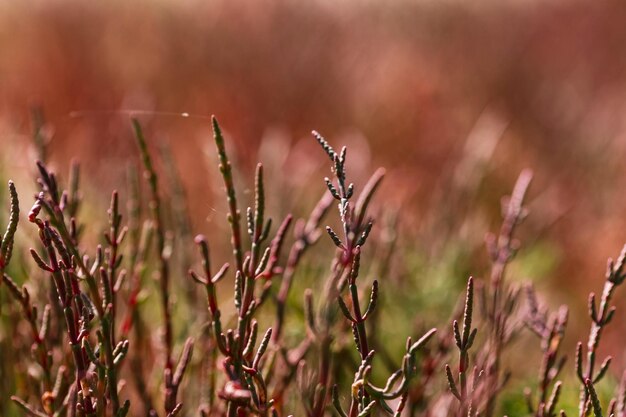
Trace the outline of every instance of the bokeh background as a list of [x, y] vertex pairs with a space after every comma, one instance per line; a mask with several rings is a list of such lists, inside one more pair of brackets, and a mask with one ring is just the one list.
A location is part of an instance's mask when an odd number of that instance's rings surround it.
[[[324, 189], [320, 177], [329, 174], [325, 159], [308, 133], [315, 128], [336, 145], [348, 144], [351, 154], [351, 168], [360, 186], [377, 166], [386, 166], [388, 175], [379, 198], [401, 218], [397, 231], [409, 255], [399, 273], [413, 274], [424, 289], [424, 300], [438, 290], [449, 307], [446, 288], [461, 288], [467, 273], [485, 277], [489, 266], [482, 242], [485, 232], [498, 229], [501, 197], [510, 191], [520, 170], [530, 167], [535, 174], [529, 200], [530, 216], [520, 231], [522, 250], [512, 279], [533, 280], [550, 306], [568, 302], [572, 309], [571, 340], [577, 340], [588, 327], [585, 309], [587, 293], [601, 285], [607, 256], [616, 256], [626, 238], [626, 4], [622, 1], [546, 1], [522, 0], [466, 2], [461, 0], [337, 1], [134, 1], [87, 2], [50, 0], [0, 3], [0, 136], [3, 170], [28, 179], [33, 170], [33, 108], [45, 114], [44, 136], [49, 139], [50, 159], [62, 172], [75, 157], [86, 167], [87, 194], [95, 206], [106, 207], [107, 192], [125, 180], [124, 162], [136, 157], [127, 111], [135, 111], [150, 135], [165, 146], [181, 176], [194, 231], [210, 232], [214, 216], [222, 217], [223, 207], [212, 197], [216, 175], [208, 119], [168, 114], [218, 115], [243, 173], [249, 177], [258, 158], [271, 167], [270, 188], [292, 190], [288, 197], [270, 199], [277, 212], [283, 213], [291, 205], [308, 208]], [[621, 369], [626, 320], [615, 320], [602, 348], [613, 353]], [[623, 294], [617, 294], [623, 316]]]

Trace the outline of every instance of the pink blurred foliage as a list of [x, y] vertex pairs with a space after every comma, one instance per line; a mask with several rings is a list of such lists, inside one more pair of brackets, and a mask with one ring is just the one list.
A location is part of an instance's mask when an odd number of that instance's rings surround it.
[[[90, 164], [97, 175], [111, 171], [111, 164], [134, 151], [127, 115], [115, 111], [138, 110], [218, 115], [245, 166], [252, 168], [262, 137], [271, 142], [268, 154], [294, 152], [315, 160], [302, 165], [303, 176], [319, 168], [320, 155], [313, 157], [301, 141], [313, 127], [327, 136], [362, 143], [362, 160], [390, 168], [386, 198], [408, 204], [406, 210], [417, 224], [427, 212], [434, 218], [459, 165], [467, 158], [466, 141], [485, 112], [505, 126], [493, 146], [475, 204], [488, 210], [507, 189], [521, 169], [529, 166], [536, 172], [533, 188], [538, 212], [534, 230], [542, 229], [568, 254], [569, 263], [559, 266], [558, 279], [576, 279], [584, 292], [593, 284], [581, 278], [598, 277], [606, 253], [614, 253], [623, 240], [626, 173], [622, 161], [626, 146], [626, 127], [623, 116], [626, 105], [626, 54], [624, 50], [626, 6], [623, 2], [554, 1], [412, 2], [294, 2], [286, 1], [236, 2], [226, 1], [114, 2], [45, 1], [4, 3], [0, 6], [0, 110], [3, 134], [19, 132], [22, 140], [29, 131], [30, 108], [41, 105], [54, 131], [53, 160], [66, 161], [73, 155]], [[185, 182], [192, 212], [206, 217], [206, 200], [193, 197], [206, 194], [207, 181], [203, 153], [210, 134], [207, 120], [153, 114], [140, 116], [150, 133], [170, 142]], [[543, 226], [544, 212], [555, 221]], [[73, 111], [85, 112], [72, 118]]]

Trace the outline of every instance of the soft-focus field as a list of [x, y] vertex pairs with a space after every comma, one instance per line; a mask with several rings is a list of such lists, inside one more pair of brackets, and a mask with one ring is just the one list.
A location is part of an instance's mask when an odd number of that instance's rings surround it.
[[[214, 272], [232, 257], [226, 204], [209, 115], [216, 114], [221, 122], [242, 212], [242, 232], [249, 251], [245, 207], [254, 206], [256, 161], [264, 163], [266, 215], [274, 219], [267, 245], [287, 214], [306, 219], [326, 189], [323, 178], [332, 176], [331, 163], [309, 132], [316, 128], [338, 151], [346, 144], [348, 181], [355, 182], [355, 200], [379, 165], [387, 171], [368, 212], [375, 220], [369, 245], [364, 245], [364, 277], [358, 291], [365, 305], [373, 278], [380, 281], [379, 311], [367, 328], [379, 353], [373, 365], [374, 382], [379, 383], [400, 365], [406, 335], [416, 339], [432, 326], [440, 329], [426, 357], [435, 359], [415, 376], [406, 415], [443, 415], [461, 413], [448, 389], [443, 363], [459, 366], [450, 323], [460, 314], [467, 277], [474, 276], [479, 286], [493, 281], [493, 264], [485, 247], [485, 234], [501, 230], [501, 196], [510, 195], [521, 171], [531, 168], [534, 177], [526, 198], [527, 217], [516, 232], [521, 248], [505, 272], [511, 289], [533, 282], [541, 305], [555, 312], [562, 303], [571, 308], [561, 352], [569, 357], [560, 376], [565, 381], [559, 407], [577, 415], [579, 386], [574, 361], [577, 340], [587, 341], [590, 323], [587, 300], [590, 290], [600, 295], [608, 256], [616, 257], [626, 239], [625, 229], [626, 77], [626, 6], [621, 2], [412, 2], [252, 2], [246, 5], [223, 1], [81, 3], [58, 1], [0, 3], [0, 180], [13, 179], [19, 193], [22, 213], [8, 274], [31, 291], [41, 319], [44, 303], [55, 304], [53, 280], [32, 261], [29, 248], [45, 253], [37, 226], [26, 219], [41, 176], [34, 162], [38, 158], [60, 177], [60, 189], [67, 188], [71, 160], [81, 162], [79, 223], [86, 225], [76, 244], [77, 253], [93, 256], [109, 226], [107, 213], [113, 188], [119, 191], [122, 225], [140, 231], [144, 220], [151, 219], [149, 191], [129, 118], [136, 117], [143, 127], [159, 178], [165, 247], [171, 247], [170, 276], [173, 357], [177, 358], [188, 335], [196, 338], [195, 353], [181, 386], [182, 415], [191, 415], [225, 384], [221, 352], [215, 365], [205, 291], [190, 279], [187, 269], [202, 270], [193, 236], [204, 233], [210, 245]], [[119, 366], [120, 398], [132, 400], [131, 415], [144, 415], [151, 407], [164, 416], [164, 344], [158, 238], [150, 244], [145, 268], [135, 263], [141, 240], [129, 233], [120, 249], [128, 276], [121, 287], [115, 327], [121, 332], [133, 291], [133, 271], [143, 276], [138, 322], [146, 321], [144, 332], [129, 337], [131, 354]], [[347, 413], [358, 356], [348, 327], [333, 297], [333, 330], [340, 334], [327, 346], [304, 325], [303, 293], [310, 287], [319, 305], [329, 274], [334, 247], [323, 226], [343, 231], [335, 203], [319, 229], [324, 233], [299, 264], [287, 303], [281, 341], [270, 341], [269, 358], [278, 357], [279, 346], [291, 349], [311, 338], [310, 367], [316, 368], [324, 345], [336, 355], [327, 388], [336, 382]], [[16, 394], [44, 413], [42, 366], [30, 352], [33, 339], [21, 308], [4, 284], [0, 286], [0, 415], [17, 416], [21, 411], [9, 398]], [[542, 356], [539, 340], [525, 327], [502, 355], [499, 377], [512, 370], [494, 413], [525, 416], [524, 387], [531, 386], [535, 401]], [[618, 310], [599, 343], [596, 370], [609, 353], [614, 358], [607, 375], [597, 387], [604, 410], [624, 369], [625, 304], [619, 287], [612, 301]], [[318, 415], [319, 397], [295, 367], [279, 415]], [[268, 326], [276, 329], [283, 272], [296, 237], [290, 229], [264, 306], [258, 310], [259, 340]], [[52, 310], [53, 373], [61, 363], [72, 367], [62, 309]], [[238, 328], [232, 290], [236, 267], [217, 286], [227, 328]], [[470, 356], [471, 366], [489, 363], [489, 316], [476, 305], [480, 345]], [[528, 303], [523, 293], [511, 320], [522, 322], [528, 318]], [[3, 185], [0, 227], [9, 223], [9, 195]], [[133, 187], [139, 187], [142, 210], [133, 223]], [[98, 318], [89, 327], [90, 344], [97, 345]], [[332, 413], [331, 396], [327, 391], [322, 412]], [[349, 308], [354, 308], [347, 287], [342, 290]], [[64, 206], [66, 224], [70, 227], [71, 207]], [[229, 412], [218, 406], [206, 408], [215, 414]], [[112, 415], [110, 402], [100, 413]], [[97, 388], [110, 401], [108, 388]], [[68, 369], [67, 385], [75, 375]]]

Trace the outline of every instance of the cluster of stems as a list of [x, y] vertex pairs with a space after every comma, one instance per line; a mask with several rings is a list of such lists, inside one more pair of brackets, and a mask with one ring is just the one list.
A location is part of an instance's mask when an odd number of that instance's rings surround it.
[[[78, 208], [78, 175], [77, 166], [73, 165], [69, 191], [60, 192], [55, 174], [49, 171], [43, 163], [38, 162], [40, 176], [38, 181], [42, 188], [28, 216], [29, 221], [36, 225], [43, 254], [31, 248], [30, 253], [38, 267], [51, 277], [52, 308], [46, 304], [41, 327], [37, 333], [37, 309], [31, 304], [29, 293], [25, 286], [20, 292], [16, 284], [11, 280], [12, 293], [20, 303], [27, 319], [31, 325], [34, 340], [33, 349], [44, 372], [41, 411], [34, 408], [18, 397], [13, 400], [32, 415], [56, 416], [63, 412], [70, 416], [108, 416], [123, 417], [129, 412], [130, 402], [121, 403], [118, 394], [118, 370], [129, 348], [127, 339], [116, 343], [114, 339], [114, 321], [113, 316], [114, 294], [119, 288], [122, 276], [113, 284], [111, 275], [119, 265], [116, 255], [111, 258], [113, 247], [117, 247], [122, 241], [124, 234], [119, 228], [120, 220], [114, 195], [111, 211], [111, 227], [115, 234], [107, 238], [112, 248], [107, 248], [105, 256], [99, 246], [94, 263], [88, 268], [89, 259], [80, 255], [78, 247], [79, 228], [75, 218]], [[53, 386], [51, 378], [53, 367], [52, 343], [48, 336], [51, 323], [58, 324], [63, 322], [71, 355], [71, 363], [57, 365], [57, 377]], [[75, 380], [69, 383], [65, 380], [68, 369], [74, 369]], [[90, 338], [95, 333], [97, 348], [93, 349]], [[87, 284], [88, 293], [82, 292], [82, 282]], [[105, 262], [109, 263], [111, 270], [104, 267]], [[97, 275], [100, 279], [99, 286], [96, 280]]]
[[[256, 165], [254, 206], [247, 209], [247, 229], [250, 240], [250, 250], [244, 256], [241, 227], [241, 217], [236, 196], [231, 165], [226, 152], [223, 135], [217, 120], [213, 118], [213, 132], [219, 160], [219, 166], [224, 182], [229, 212], [227, 217], [231, 227], [231, 241], [235, 263], [235, 289], [234, 302], [237, 313], [237, 325], [231, 329], [224, 329], [222, 325], [222, 315], [218, 303], [216, 284], [225, 276], [230, 264], [226, 264], [214, 275], [212, 275], [208, 243], [205, 237], [200, 235], [195, 238], [202, 257], [203, 277], [190, 270], [191, 277], [205, 288], [212, 327], [212, 334], [215, 339], [215, 345], [223, 356], [222, 367], [227, 377], [227, 381], [217, 394], [226, 404], [226, 414], [232, 417], [250, 412], [261, 415], [268, 415], [275, 412], [263, 373], [263, 365], [262, 360], [270, 342], [272, 334], [272, 327], [266, 331], [255, 353], [255, 347], [257, 342], [258, 324], [254, 316], [257, 310], [267, 298], [276, 266], [287, 230], [291, 222], [291, 216], [287, 216], [279, 228], [273, 241], [262, 249], [270, 234], [271, 219], [265, 220], [265, 195], [262, 164]], [[259, 294], [257, 284], [258, 280], [264, 283]]]
[[503, 221], [498, 235], [490, 234], [486, 235], [486, 246], [492, 264], [489, 285], [483, 285], [480, 295], [483, 315], [486, 319], [487, 347], [479, 362], [479, 367], [485, 371], [485, 384], [488, 388], [485, 393], [487, 398], [484, 412], [487, 417], [491, 417], [494, 413], [499, 393], [508, 380], [510, 373], [501, 371], [501, 360], [503, 351], [519, 327], [514, 314], [518, 301], [519, 290], [506, 282], [506, 271], [508, 266], [519, 248], [519, 243], [514, 237], [515, 230], [526, 216], [527, 212], [523, 205], [526, 194], [532, 178], [532, 171], [524, 170], [520, 174], [516, 182], [511, 196], [503, 200], [502, 205]]
[[[342, 417], [363, 417], [387, 414], [397, 417], [444, 410], [450, 415], [491, 417], [497, 410], [497, 399], [509, 376], [502, 366], [503, 352], [523, 323], [539, 337], [542, 357], [536, 390], [526, 390], [528, 412], [536, 417], [555, 417], [563, 383], [558, 379], [565, 362], [562, 348], [569, 311], [564, 306], [552, 314], [540, 307], [533, 289], [528, 286], [524, 321], [518, 310], [518, 290], [506, 281], [506, 271], [519, 246], [513, 235], [526, 213], [523, 203], [532, 176], [528, 170], [521, 173], [510, 198], [503, 203], [503, 223], [497, 236], [486, 236], [492, 274], [485, 285], [469, 277], [463, 305], [460, 300], [450, 332], [433, 349], [434, 327], [416, 341], [408, 337], [400, 361], [395, 362], [382, 335], [381, 297], [389, 263], [393, 250], [383, 259], [382, 276], [370, 280], [373, 268], [367, 269], [374, 221], [367, 210], [384, 177], [384, 170], [376, 170], [356, 199], [355, 186], [346, 179], [346, 147], [337, 152], [317, 131], [312, 133], [330, 160], [333, 178], [325, 178], [326, 191], [308, 217], [297, 219], [288, 213], [274, 230], [266, 209], [266, 194], [263, 164], [256, 165], [253, 201], [242, 216], [223, 133], [214, 116], [211, 123], [225, 194], [233, 261], [214, 269], [208, 235], [195, 236], [201, 266], [189, 268], [190, 256], [176, 240], [187, 240], [191, 247], [191, 220], [169, 218], [185, 216], [184, 192], [180, 183], [172, 183], [175, 202], [169, 202], [161, 190], [155, 164], [139, 121], [131, 120], [147, 185], [148, 214], [143, 218], [140, 182], [136, 170], [129, 171], [128, 224], [124, 225], [120, 193], [113, 191], [101, 244], [86, 250], [78, 215], [81, 204], [78, 164], [72, 164], [66, 190], [45, 162], [37, 162], [39, 191], [27, 217], [38, 239], [29, 251], [36, 268], [24, 275], [44, 278], [37, 288], [10, 275], [18, 269], [12, 261], [20, 212], [16, 186], [9, 181], [10, 216], [0, 243], [0, 289], [5, 288], [15, 302], [14, 312], [21, 314], [32, 357], [30, 377], [38, 387], [11, 399], [27, 415], [37, 417], [123, 417], [137, 415], [173, 417], [194, 412], [182, 403], [193, 402], [182, 381], [193, 377], [195, 394], [199, 393], [199, 412], [203, 417], [284, 416], [296, 397], [306, 417], [321, 417], [333, 412]], [[596, 359], [600, 338], [616, 312], [611, 302], [616, 287], [625, 281], [626, 246], [616, 261], [609, 260], [603, 292], [598, 301], [593, 293], [589, 297], [590, 334], [585, 350], [579, 342], [575, 360], [576, 374], [581, 383], [579, 417], [626, 416], [626, 373], [605, 415], [595, 385], [608, 373], [611, 357], [598, 364]], [[307, 287], [302, 306], [293, 302], [292, 291], [306, 252], [320, 239], [325, 216], [336, 202], [339, 227], [325, 227], [335, 249], [327, 278], [319, 284], [319, 296]], [[205, 313], [180, 324], [181, 310], [176, 308], [178, 275], [180, 265], [207, 295]], [[149, 337], [154, 327], [141, 303], [151, 297], [144, 278], [155, 272], [161, 330], [160, 349], [156, 349]], [[41, 157], [47, 155], [41, 129], [43, 120], [36, 120], [36, 141]], [[383, 372], [374, 367], [374, 359], [380, 356], [391, 374], [382, 385], [378, 380]], [[233, 278], [233, 309], [226, 306], [223, 286]], [[293, 332], [285, 326], [301, 313], [305, 324]], [[162, 373], [150, 363], [156, 351], [161, 353]], [[189, 311], [196, 307], [196, 296], [186, 288]], [[193, 345], [201, 346], [201, 361], [192, 361]], [[435, 381], [448, 384], [448, 390], [434, 391]], [[472, 317], [479, 303], [482, 319]], [[294, 342], [299, 329], [304, 335]]]
[[526, 320], [527, 327], [540, 338], [540, 345], [542, 353], [542, 360], [538, 375], [537, 398], [533, 400], [531, 390], [527, 389], [525, 393], [528, 411], [537, 417], [555, 417], [557, 404], [561, 393], [562, 381], [557, 379], [566, 362], [566, 356], [560, 355], [560, 351], [568, 318], [568, 310], [567, 306], [562, 306], [555, 312], [549, 315], [544, 311], [540, 310], [534, 288], [529, 284], [526, 288], [528, 304], [528, 316]]
[[585, 417], [591, 409], [596, 417], [602, 417], [602, 412], [598, 398], [593, 385], [600, 381], [606, 374], [612, 359], [609, 355], [598, 367], [596, 359], [598, 346], [604, 329], [611, 321], [615, 312], [615, 307], [610, 305], [615, 288], [623, 283], [626, 278], [626, 272], [624, 268], [626, 261], [626, 247], [625, 245], [616, 261], [609, 259], [607, 265], [604, 288], [598, 306], [595, 293], [591, 293], [589, 297], [589, 315], [592, 322], [586, 349], [586, 362], [583, 356], [583, 346], [581, 341], [577, 344], [575, 361], [576, 369], [576, 374], [581, 383], [579, 407], [579, 417]]
[[[173, 323], [170, 299], [170, 262], [171, 248], [167, 246], [165, 224], [162, 212], [158, 183], [158, 177], [140, 124], [137, 119], [131, 119], [144, 170], [144, 176], [149, 185], [150, 195], [150, 200], [149, 204], [156, 241], [156, 254], [159, 266], [158, 280], [160, 289], [159, 293], [163, 317], [164, 371], [164, 410], [167, 417], [174, 417], [182, 410], [182, 403], [178, 401], [178, 392], [184, 374], [189, 364], [193, 350], [194, 338], [187, 338], [177, 364], [174, 370], [173, 353]], [[131, 302], [136, 303], [137, 292], [132, 294]], [[113, 231], [114, 223], [112, 221], [111, 230]]]
[[[37, 182], [41, 188], [28, 215], [28, 220], [37, 227], [40, 249], [30, 248], [30, 255], [40, 270], [49, 277], [50, 299], [40, 318], [27, 286], [21, 287], [4, 271], [11, 258], [19, 213], [19, 206], [14, 185], [10, 182], [11, 216], [8, 228], [0, 246], [0, 262], [2, 281], [7, 283], [10, 293], [19, 304], [32, 333], [32, 355], [41, 369], [40, 405], [36, 406], [16, 396], [11, 397], [27, 414], [40, 417], [67, 416], [124, 417], [130, 412], [130, 400], [120, 399], [120, 391], [125, 385], [120, 373], [130, 347], [128, 332], [136, 316], [122, 322], [119, 333], [117, 313], [121, 305], [120, 296], [128, 270], [122, 267], [124, 258], [121, 248], [128, 230], [122, 223], [117, 190], [113, 192], [109, 211], [109, 225], [104, 234], [104, 247], [98, 246], [92, 261], [80, 248], [80, 235], [83, 228], [76, 219], [80, 204], [78, 164], [72, 164], [67, 190], [62, 191], [55, 173], [49, 170], [43, 162], [37, 162], [38, 175]], [[173, 417], [183, 408], [176, 398], [185, 370], [190, 361], [193, 342], [190, 338], [184, 348], [176, 370], [166, 364], [164, 406], [166, 416]], [[135, 255], [131, 257], [131, 269], [133, 278], [137, 271], [136, 265], [146, 258], [145, 248], [151, 245], [145, 241], [141, 250], [135, 250]], [[139, 288], [133, 288], [129, 293], [126, 305], [126, 313], [132, 313]], [[140, 146], [144, 162], [152, 175], [150, 159], [146, 146]], [[153, 195], [157, 195], [156, 177], [148, 176]], [[55, 336], [56, 329], [65, 328], [65, 338]], [[54, 355], [55, 350], [63, 352], [67, 346], [70, 355]], [[141, 144], [143, 137], [137, 123], [135, 124]], [[148, 410], [152, 416], [159, 414], [150, 406]], [[158, 199], [153, 211], [159, 213]], [[74, 372], [74, 379], [67, 378], [70, 371]]]
[[[326, 229], [330, 237], [338, 249], [338, 255], [333, 265], [336, 278], [330, 281], [331, 285], [336, 287], [339, 308], [351, 326], [357, 350], [360, 356], [361, 364], [355, 374], [349, 410], [345, 412], [340, 401], [337, 387], [333, 387], [332, 398], [333, 405], [338, 414], [344, 417], [364, 417], [372, 414], [376, 406], [397, 416], [401, 414], [405, 406], [410, 382], [418, 373], [417, 351], [436, 333], [434, 328], [416, 342], [412, 344], [410, 337], [407, 342], [401, 368], [392, 374], [384, 387], [378, 387], [371, 382], [372, 362], [375, 352], [368, 343], [366, 322], [376, 309], [379, 291], [378, 281], [374, 280], [370, 291], [369, 302], [365, 309], [361, 308], [359, 289], [357, 284], [361, 265], [361, 249], [366, 243], [373, 225], [373, 219], [367, 217], [366, 211], [373, 195], [382, 180], [384, 172], [379, 170], [369, 181], [354, 207], [351, 202], [354, 192], [354, 184], [346, 182], [346, 146], [339, 153], [317, 132], [312, 133], [332, 162], [335, 181], [325, 177], [326, 184], [330, 193], [338, 202], [339, 215], [343, 233], [341, 237], [330, 226]], [[399, 399], [397, 407], [394, 411], [386, 402]], [[347, 288], [349, 302], [345, 301], [342, 293]]]
[[459, 402], [459, 416], [473, 416], [474, 412], [472, 404], [474, 394], [479, 378], [482, 374], [476, 367], [472, 376], [470, 389], [468, 389], [469, 350], [473, 344], [477, 333], [477, 329], [472, 327], [473, 302], [474, 298], [474, 289], [473, 278], [469, 277], [467, 285], [466, 296], [463, 317], [463, 321], [461, 331], [457, 320], [453, 320], [453, 332], [456, 345], [459, 351], [458, 370], [458, 384], [455, 380], [450, 366], [446, 364], [445, 369], [449, 387], [451, 392]]

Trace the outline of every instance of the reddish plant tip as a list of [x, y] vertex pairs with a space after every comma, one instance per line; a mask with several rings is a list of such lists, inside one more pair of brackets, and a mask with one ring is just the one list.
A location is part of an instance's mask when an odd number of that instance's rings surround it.
[[34, 222], [41, 210], [41, 203], [38, 199], [32, 207], [28, 215], [28, 218], [30, 222]]

